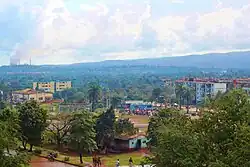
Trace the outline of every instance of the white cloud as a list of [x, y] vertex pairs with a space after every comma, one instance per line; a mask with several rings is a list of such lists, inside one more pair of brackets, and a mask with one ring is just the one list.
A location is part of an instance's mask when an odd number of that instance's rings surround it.
[[169, 0], [171, 3], [182, 4], [184, 3], [184, 0]]
[[[214, 7], [212, 11], [204, 13], [192, 13], [184, 15], [180, 13], [163, 14], [148, 2], [141, 2], [126, 0], [108, 4], [103, 2], [75, 4], [74, 9], [70, 9], [67, 2], [63, 0], [46, 0], [45, 7], [38, 4], [21, 5], [23, 11], [21, 15], [27, 14], [29, 10], [36, 23], [35, 30], [27, 39], [22, 42], [17, 42], [19, 47], [13, 47], [13, 54], [25, 58], [33, 57], [35, 63], [66, 63], [84, 61], [95, 61], [109, 59], [128, 59], [148, 57], [153, 57], [165, 55], [178, 55], [192, 52], [203, 51], [242, 49], [246, 48], [250, 41], [250, 31], [248, 31], [250, 24], [250, 6], [243, 6], [240, 8], [223, 8], [220, 1], [214, 4], [221, 7]], [[180, 3], [184, 1], [175, 0], [171, 3]], [[183, 3], [182, 6], [187, 5]]]

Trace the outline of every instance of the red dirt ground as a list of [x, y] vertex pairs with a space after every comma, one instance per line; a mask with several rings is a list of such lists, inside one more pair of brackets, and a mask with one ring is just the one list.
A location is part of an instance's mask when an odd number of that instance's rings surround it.
[[31, 167], [76, 167], [74, 166], [58, 162], [54, 161], [56, 162], [51, 162], [44, 158], [37, 157], [33, 157], [35, 158], [32, 158], [31, 163], [30, 162]]

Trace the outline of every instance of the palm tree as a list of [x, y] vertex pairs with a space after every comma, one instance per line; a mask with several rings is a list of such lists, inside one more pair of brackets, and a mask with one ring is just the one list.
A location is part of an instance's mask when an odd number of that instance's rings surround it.
[[111, 103], [112, 107], [117, 108], [119, 104], [121, 104], [122, 99], [120, 97], [114, 96], [113, 98], [112, 96]]
[[96, 105], [98, 101], [100, 94], [100, 86], [96, 84], [91, 84], [89, 88], [88, 93], [89, 100], [91, 104], [91, 109], [92, 113], [96, 108]]
[[183, 85], [177, 85], [175, 91], [176, 91], [176, 95], [179, 99], [179, 108], [181, 111], [182, 102], [185, 92], [185, 86]]
[[195, 90], [193, 88], [189, 87], [184, 87], [183, 89], [184, 93], [184, 97], [186, 98], [187, 112], [188, 114], [189, 112], [190, 99], [191, 100], [192, 100], [195, 94]]

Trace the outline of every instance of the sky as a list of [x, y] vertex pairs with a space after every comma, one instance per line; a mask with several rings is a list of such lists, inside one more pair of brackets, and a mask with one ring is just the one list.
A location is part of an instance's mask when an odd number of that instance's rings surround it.
[[20, 58], [22, 63], [27, 63], [31, 58], [33, 64], [66, 64], [84, 62], [90, 62], [107, 60], [130, 59], [160, 57], [184, 55], [195, 53], [224, 52], [246, 50], [250, 49], [250, 0], [33, 0], [0, 0], [0, 65], [9, 64], [10, 57], [16, 57]]

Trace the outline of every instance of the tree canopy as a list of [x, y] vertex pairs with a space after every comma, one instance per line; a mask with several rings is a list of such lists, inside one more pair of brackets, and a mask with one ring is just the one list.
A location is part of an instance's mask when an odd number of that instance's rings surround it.
[[114, 126], [115, 122], [115, 114], [113, 108], [111, 108], [107, 110], [107, 111], [100, 115], [96, 122], [96, 138], [97, 144], [100, 149], [105, 151], [106, 152], [108, 147], [109, 147], [112, 141], [114, 140], [115, 132]]
[[26, 150], [26, 145], [27, 143], [30, 144], [30, 151], [32, 151], [32, 147], [35, 145], [39, 145], [41, 143], [43, 131], [44, 131], [47, 125], [47, 111], [40, 107], [38, 103], [34, 101], [29, 101], [19, 105], [17, 108], [19, 115], [19, 119], [20, 127], [21, 139], [24, 147]]
[[[193, 120], [183, 115], [175, 114], [170, 117], [162, 117], [162, 119], [153, 117], [150, 121], [159, 126], [149, 126], [149, 136], [152, 136], [154, 130], [153, 139], [157, 141], [152, 143], [153, 145], [152, 150], [157, 166], [162, 167], [170, 166], [171, 167], [191, 167], [195, 166], [222, 167], [231, 167], [250, 166], [250, 129], [249, 125], [250, 117], [250, 104], [246, 94], [240, 90], [233, 90], [217, 100], [213, 108], [213, 111], [204, 113], [202, 118]], [[157, 124], [155, 120], [155, 119], [157, 119]]]
[[0, 137], [0, 166], [7, 167], [22, 167], [23, 165], [27, 165], [29, 161], [29, 157], [24, 153], [20, 152], [18, 148], [19, 141], [19, 137], [20, 135], [18, 131], [19, 130], [18, 117], [17, 113], [16, 111], [9, 108], [6, 108], [0, 111], [0, 132], [1, 130]]

